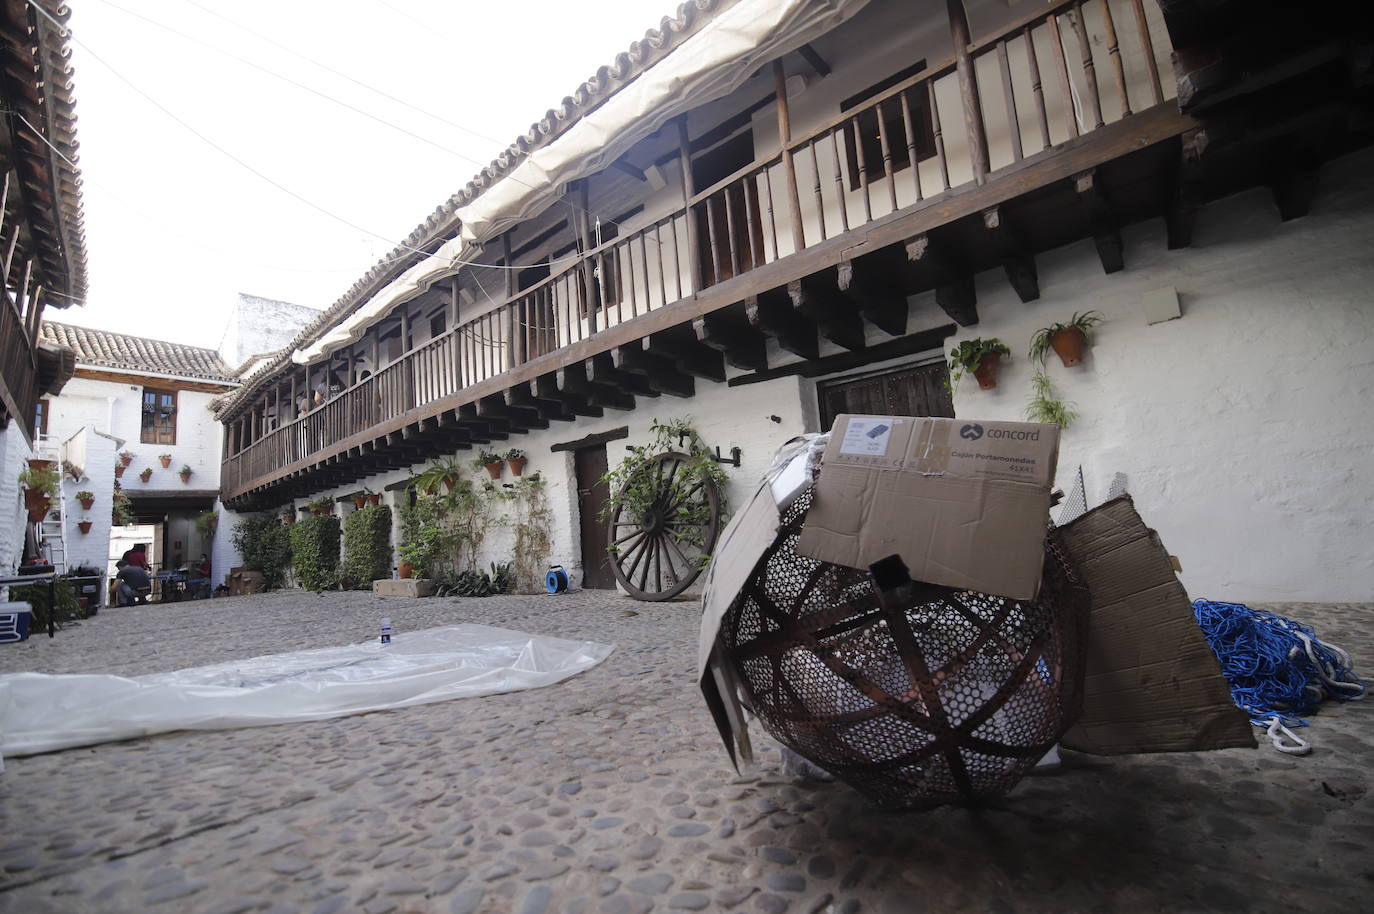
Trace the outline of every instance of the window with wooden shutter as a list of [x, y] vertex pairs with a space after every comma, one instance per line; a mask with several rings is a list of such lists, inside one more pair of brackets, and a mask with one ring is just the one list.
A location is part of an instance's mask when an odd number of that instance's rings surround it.
[[172, 390], [161, 390], [144, 387], [142, 401], [141, 442], [147, 444], [157, 444], [174, 445], [176, 441], [177, 392]]

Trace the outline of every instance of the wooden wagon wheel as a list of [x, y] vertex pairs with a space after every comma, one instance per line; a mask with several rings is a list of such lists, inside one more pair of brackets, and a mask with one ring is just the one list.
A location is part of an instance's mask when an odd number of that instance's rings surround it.
[[[666, 452], [648, 460], [616, 495], [608, 529], [608, 546], [613, 572], [622, 586], [637, 599], [648, 601], [667, 600], [685, 591], [700, 574], [716, 542], [720, 520], [719, 493], [710, 478], [684, 477], [683, 468], [695, 459], [680, 452]], [[625, 494], [633, 486], [639, 494], [631, 505]]]

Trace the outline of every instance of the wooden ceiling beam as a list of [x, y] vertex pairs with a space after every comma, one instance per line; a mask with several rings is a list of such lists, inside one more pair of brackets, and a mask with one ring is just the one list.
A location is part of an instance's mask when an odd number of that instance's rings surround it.
[[983, 224], [997, 257], [1001, 262], [1008, 281], [1024, 304], [1040, 298], [1037, 268], [1035, 258], [1023, 240], [1023, 236], [1012, 227], [1000, 207], [993, 207], [983, 212]]
[[745, 312], [750, 325], [764, 335], [774, 340], [779, 347], [804, 359], [818, 358], [818, 347], [815, 325], [793, 307], [785, 289], [778, 288], [745, 298]]
[[1120, 230], [1119, 223], [1097, 177], [1095, 168], [1076, 175], [1073, 180], [1076, 193], [1087, 218], [1095, 246], [1105, 273], [1110, 274], [1124, 269], [1124, 246]]

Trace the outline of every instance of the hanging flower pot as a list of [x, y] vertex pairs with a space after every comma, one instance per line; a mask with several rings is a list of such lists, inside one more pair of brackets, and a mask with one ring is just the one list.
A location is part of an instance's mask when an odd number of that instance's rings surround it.
[[119, 457], [121, 466], [126, 467], [130, 465], [134, 455], [132, 452], [120, 452]]
[[1082, 360], [1087, 341], [1087, 337], [1084, 331], [1077, 327], [1070, 327], [1057, 331], [1050, 335], [1049, 341], [1052, 348], [1060, 358], [1063, 365], [1067, 367], [1079, 364]]
[[527, 460], [526, 456], [515, 457], [507, 458], [507, 462], [514, 477], [522, 477], [524, 467], [526, 466]]
[[189, 483], [189, 478], [190, 480], [192, 474], [189, 472], [182, 472], [178, 474], [180, 475], [181, 481], [185, 484]]
[[56, 462], [52, 460], [34, 458], [27, 461], [30, 468], [34, 470], [42, 470], [51, 469], [56, 466]]
[[401, 561], [398, 568], [398, 574], [401, 579], [409, 579], [413, 577], [414, 568], [408, 563], [404, 561]]
[[498, 480], [503, 476], [504, 461], [499, 459], [494, 462], [485, 463], [484, 465], [492, 480]]
[[170, 454], [159, 455], [159, 460], [163, 468], [169, 468], [172, 459]]
[[82, 498], [80, 500], [83, 510], [90, 510], [94, 503], [94, 498]]
[[128, 464], [120, 464], [115, 467], [114, 475], [116, 479], [121, 478]]
[[296, 518], [294, 513], [287, 513], [282, 516], [283, 523], [286, 525], [290, 525], [295, 524]]
[[29, 523], [41, 523], [51, 506], [51, 499], [41, 491], [29, 489], [24, 489], [24, 495]]
[[88, 534], [92, 526], [92, 521], [80, 521], [77, 525], [83, 535]]
[[996, 352], [986, 353], [981, 357], [973, 372], [981, 390], [987, 390], [996, 388], [998, 367], [1000, 362], [1001, 354]]
[[376, 506], [380, 504], [381, 495], [379, 493], [375, 494], [368, 494], [366, 497], [366, 504], [369, 506]]
[[366, 504], [367, 495], [354, 495], [353, 500], [355, 505], [355, 509], [362, 509]]
[[153, 472], [151, 468], [147, 468], [139, 474], [142, 482], [146, 484], [150, 479]]

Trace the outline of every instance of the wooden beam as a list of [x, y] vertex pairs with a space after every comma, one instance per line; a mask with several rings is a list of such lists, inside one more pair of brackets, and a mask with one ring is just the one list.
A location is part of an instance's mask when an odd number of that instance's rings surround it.
[[722, 353], [725, 361], [734, 367], [749, 370], [761, 370], [767, 367], [765, 336], [752, 325], [741, 309], [732, 306], [693, 319], [692, 323], [694, 334], [701, 343]]
[[874, 345], [864, 350], [827, 356], [814, 360], [794, 363], [748, 374], [739, 375], [729, 381], [729, 386], [741, 386], [788, 376], [814, 377], [862, 367], [866, 365], [941, 348], [944, 340], [956, 331], [954, 323], [940, 326]]
[[1096, 169], [1091, 169], [1074, 176], [1074, 186], [1086, 215], [1096, 248], [1105, 273], [1110, 274], [1124, 269], [1124, 248], [1118, 221], [1096, 177]]
[[627, 425], [604, 432], [587, 435], [582, 438], [571, 441], [555, 443], [550, 448], [551, 452], [574, 451], [602, 445], [612, 441], [627, 438], [629, 433]]
[[694, 379], [678, 369], [671, 360], [635, 346], [622, 346], [612, 350], [612, 363], [617, 370], [638, 375], [644, 378], [651, 389], [663, 394], [685, 398], [695, 395]]
[[645, 351], [672, 361], [680, 371], [697, 378], [723, 383], [726, 377], [722, 353], [700, 342], [691, 326], [681, 324], [644, 338], [640, 344]]
[[526, 432], [532, 429], [548, 429], [549, 421], [541, 416], [538, 411], [532, 407], [514, 406], [507, 403], [504, 394], [495, 394], [481, 398], [477, 403], [477, 415], [485, 419], [497, 418], [506, 420], [513, 431]]
[[656, 398], [660, 395], [660, 391], [641, 375], [622, 370], [616, 367], [612, 352], [602, 352], [586, 360], [587, 379], [593, 385], [609, 390], [628, 393], [637, 396]]
[[573, 392], [561, 389], [558, 373], [545, 374], [529, 381], [532, 396], [536, 401], [560, 403], [566, 410], [576, 416], [599, 418], [604, 414], [603, 408], [589, 403], [585, 397]]
[[611, 166], [643, 183], [648, 183], [648, 178], [644, 171], [623, 159], [616, 159]]
[[900, 257], [900, 249], [887, 248], [856, 260], [846, 260], [837, 265], [835, 282], [838, 290], [869, 322], [888, 335], [901, 337], [906, 331], [908, 312], [907, 295], [901, 279], [903, 264], [895, 262], [894, 254]]
[[840, 293], [836, 270], [827, 269], [818, 273], [803, 277], [788, 284], [788, 293], [794, 308], [815, 323], [821, 336], [851, 351], [866, 347], [863, 324], [858, 310]]
[[790, 298], [784, 289], [773, 289], [745, 299], [745, 311], [750, 325], [775, 341], [779, 347], [803, 358], [813, 359], [818, 356], [816, 328], [791, 306]]
[[820, 55], [809, 42], [801, 46], [798, 50], [800, 54], [813, 69], [820, 78], [825, 78], [832, 72], [831, 68], [821, 55]]
[[1006, 277], [1022, 302], [1027, 303], [1040, 297], [1037, 268], [1034, 256], [1023, 241], [1021, 234], [1012, 227], [1000, 207], [993, 207], [983, 212], [983, 224], [1001, 261]]
[[1207, 132], [1200, 127], [1185, 133], [1180, 139], [1180, 147], [1173, 174], [1170, 179], [1169, 199], [1166, 204], [1165, 223], [1168, 249], [1173, 250], [1191, 246], [1197, 211], [1202, 202], [1204, 173], [1202, 157], [1209, 143]]
[[936, 301], [949, 316], [963, 327], [978, 324], [976, 291], [972, 273], [952, 247], [929, 233], [923, 233], [905, 241], [909, 280], [917, 289], [934, 288]]
[[529, 385], [519, 385], [504, 390], [504, 398], [508, 407], [532, 410], [545, 423], [543, 427], [547, 427], [550, 421], [572, 422], [576, 420], [577, 416], [561, 402], [534, 398]]
[[590, 382], [588, 375], [587, 362], [575, 362], [558, 369], [556, 373], [556, 384], [560, 393], [576, 397], [593, 406], [620, 410], [624, 411], [633, 409], [635, 405], [634, 396], [621, 390], [606, 387]]
[[800, 253], [805, 247], [805, 239], [793, 153], [791, 148], [790, 116], [786, 90], [786, 82], [782, 59], [774, 59], [772, 66], [774, 87], [777, 109], [777, 118], [784, 170], [786, 198], [790, 211], [794, 250]]

